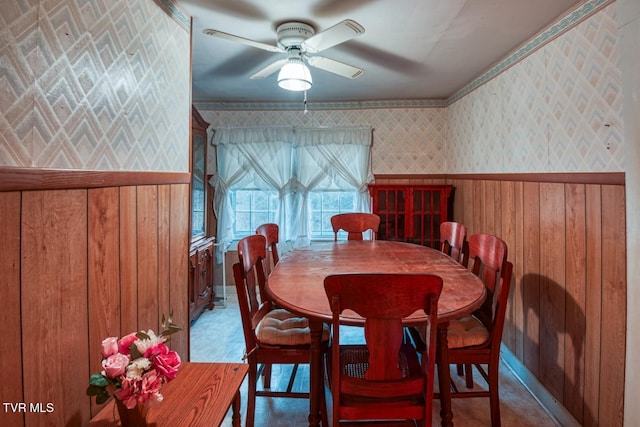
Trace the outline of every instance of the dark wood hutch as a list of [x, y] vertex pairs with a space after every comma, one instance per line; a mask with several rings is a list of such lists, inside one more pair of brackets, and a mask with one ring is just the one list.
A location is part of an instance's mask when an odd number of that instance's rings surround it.
[[210, 204], [207, 188], [207, 129], [209, 125], [194, 107], [192, 107], [192, 155], [191, 206], [191, 243], [189, 255], [189, 278], [188, 282], [189, 308], [189, 319], [192, 323], [207, 308], [211, 310], [214, 306], [215, 290], [213, 281], [214, 275], [214, 246], [215, 238], [211, 235], [213, 231], [208, 229], [209, 218], [212, 214], [209, 208]]
[[391, 184], [370, 184], [369, 189], [372, 201], [372, 212], [380, 216], [381, 220], [377, 237], [382, 240], [392, 240], [409, 242], [440, 249], [440, 223], [452, 219], [452, 209], [450, 198], [453, 189], [451, 185], [439, 185], [423, 184], [419, 185]]

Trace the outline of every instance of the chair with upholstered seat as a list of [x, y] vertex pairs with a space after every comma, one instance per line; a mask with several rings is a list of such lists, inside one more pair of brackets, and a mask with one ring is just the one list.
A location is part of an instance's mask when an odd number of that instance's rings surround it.
[[468, 251], [466, 237], [466, 227], [461, 223], [449, 221], [440, 223], [440, 231], [441, 251], [450, 256], [460, 263], [466, 262], [466, 252]]
[[[485, 234], [472, 234], [468, 239], [470, 268], [486, 285], [487, 297], [482, 307], [469, 316], [451, 321], [448, 330], [449, 363], [464, 367], [465, 380], [467, 389], [473, 389], [472, 367], [475, 366], [487, 383], [489, 390], [461, 390], [454, 388], [451, 398], [476, 397], [490, 397], [491, 422], [493, 427], [500, 426], [499, 390], [498, 388], [500, 348], [513, 267], [512, 263], [507, 261], [507, 244], [496, 236]], [[487, 365], [487, 371], [480, 365]]]
[[[266, 241], [266, 257], [264, 261], [264, 266], [265, 276], [268, 277], [279, 261], [279, 254], [277, 246], [279, 242], [279, 226], [274, 223], [267, 223], [259, 226], [256, 230], [256, 234], [259, 234], [265, 237]], [[263, 365], [262, 376], [263, 384], [265, 388], [270, 388], [271, 372], [271, 365]], [[272, 304], [276, 307], [275, 303]]]
[[[466, 266], [468, 259], [468, 248], [466, 238], [466, 228], [462, 223], [454, 222], [442, 222], [440, 225], [440, 231], [441, 251], [454, 259], [459, 263]], [[420, 337], [421, 331], [419, 327], [410, 327], [406, 329], [410, 335], [416, 347], [420, 352], [424, 351], [424, 343]], [[463, 366], [458, 366], [458, 373], [463, 375]]]
[[[266, 240], [266, 257], [263, 263], [266, 278], [268, 278], [272, 270], [279, 261], [279, 254], [277, 246], [279, 242], [279, 226], [274, 223], [268, 223], [260, 225], [256, 230], [256, 233], [264, 236]], [[270, 364], [263, 364], [262, 377], [264, 388], [271, 388], [271, 374], [272, 370]], [[297, 370], [297, 364], [295, 368]]]
[[374, 214], [362, 212], [356, 212], [354, 213], [350, 213], [338, 214], [331, 217], [331, 222], [334, 233], [334, 240], [337, 240], [339, 230], [342, 230], [348, 233], [348, 240], [363, 240], [363, 233], [371, 229], [373, 239], [375, 240], [378, 230], [380, 222], [380, 217]]
[[[324, 286], [332, 310], [332, 342], [327, 361], [333, 406], [333, 426], [337, 427], [341, 421], [372, 420], [419, 420], [420, 425], [431, 425], [435, 357], [437, 314], [437, 306], [442, 287], [442, 278], [427, 274], [381, 274], [346, 274], [332, 275], [325, 278]], [[425, 340], [427, 348], [421, 362], [415, 349], [404, 340], [402, 319], [419, 310], [423, 311], [428, 317]], [[365, 318], [364, 332], [366, 344], [342, 344], [340, 336], [340, 316], [344, 310], [351, 310]]]
[[[275, 308], [270, 300], [266, 298], [265, 287], [266, 277], [264, 269], [264, 261], [266, 257], [266, 240], [264, 236], [257, 234], [241, 239], [238, 244], [239, 263], [234, 264], [233, 269], [246, 347], [245, 359], [249, 362], [247, 412], [246, 426], [250, 427], [254, 426], [255, 404], [256, 396], [308, 398], [310, 393], [292, 391], [298, 364], [310, 364], [310, 331], [308, 319], [301, 317], [282, 309]], [[268, 384], [262, 389], [258, 389], [257, 379], [264, 367], [274, 364], [287, 364], [294, 365], [286, 391], [267, 390]], [[324, 333], [324, 342], [328, 342], [329, 334], [328, 326]], [[326, 409], [322, 409], [323, 425], [326, 425]]]
[[279, 254], [277, 246], [279, 242], [279, 226], [274, 223], [267, 223], [261, 225], [256, 229], [256, 233], [264, 236], [266, 240], [267, 250], [267, 257], [265, 261], [265, 267], [264, 265], [266, 276], [268, 277], [271, 271], [279, 261]]

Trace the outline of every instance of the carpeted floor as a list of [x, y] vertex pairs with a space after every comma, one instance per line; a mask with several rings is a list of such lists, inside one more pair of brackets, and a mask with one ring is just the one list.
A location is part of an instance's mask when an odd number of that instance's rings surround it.
[[[212, 311], [205, 311], [191, 327], [191, 361], [196, 362], [214, 361], [219, 362], [240, 362], [244, 353], [244, 341], [236, 297], [230, 295], [225, 306], [219, 305]], [[503, 426], [532, 427], [558, 426], [505, 365], [501, 363], [500, 378], [501, 420]], [[255, 427], [299, 427], [308, 425], [308, 400], [257, 397]], [[490, 426], [489, 402], [487, 398], [476, 398], [472, 399], [454, 399], [452, 403], [455, 427], [465, 427]], [[280, 379], [285, 385], [291, 368], [273, 366], [272, 386], [277, 386]], [[308, 366], [301, 366], [297, 374], [295, 387], [301, 390], [308, 390]], [[434, 403], [433, 418], [433, 425], [440, 425], [439, 403], [436, 399]], [[241, 388], [243, 417], [243, 426], [246, 407], [247, 380]], [[477, 387], [485, 387], [484, 381], [476, 371], [475, 378]], [[230, 413], [222, 426], [231, 426]], [[357, 336], [359, 328], [350, 328], [353, 336]], [[459, 382], [455, 373], [452, 379]]]

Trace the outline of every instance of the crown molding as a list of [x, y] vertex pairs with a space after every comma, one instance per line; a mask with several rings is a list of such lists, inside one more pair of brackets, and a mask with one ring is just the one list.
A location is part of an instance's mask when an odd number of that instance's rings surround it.
[[[360, 101], [328, 102], [319, 102], [307, 103], [306, 107], [308, 111], [319, 110], [363, 109], [398, 108], [441, 108], [446, 107], [446, 100], [442, 99], [431, 99], [429, 100], [382, 100]], [[193, 104], [200, 110], [281, 110], [300, 110], [304, 108], [304, 104], [300, 102], [296, 103], [291, 102], [285, 103], [261, 103], [239, 102], [229, 102], [195, 101]]]

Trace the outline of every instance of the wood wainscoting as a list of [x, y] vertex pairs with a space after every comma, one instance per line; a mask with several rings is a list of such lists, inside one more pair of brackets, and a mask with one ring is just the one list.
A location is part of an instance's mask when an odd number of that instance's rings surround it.
[[503, 338], [503, 343], [560, 404], [583, 426], [621, 426], [623, 421], [626, 318], [626, 242], [624, 173], [608, 174], [533, 174], [418, 176], [376, 176], [376, 183], [450, 184], [454, 186], [454, 220], [465, 224], [469, 234], [480, 232], [495, 234], [503, 238], [509, 246], [509, 260], [514, 263], [514, 277]]
[[[174, 312], [174, 322], [182, 326], [184, 331], [171, 336], [170, 345], [185, 361], [189, 359], [187, 277], [189, 242], [189, 173], [111, 173], [105, 182], [102, 173], [58, 171], [55, 176], [61, 177], [61, 185], [39, 184], [39, 179], [27, 179], [19, 190], [0, 191], [0, 281], [2, 292], [2, 307], [0, 317], [3, 327], [3, 338], [0, 342], [0, 370], [3, 374], [0, 390], [3, 402], [26, 403], [27, 411], [2, 411], [1, 425], [85, 425], [100, 408], [85, 395], [89, 375], [101, 369], [101, 341], [108, 336], [119, 336], [141, 329], [159, 331], [162, 316]], [[16, 170], [0, 169], [0, 179], [15, 176]], [[38, 412], [30, 411], [32, 404], [46, 411], [48, 403], [53, 411]], [[23, 171], [19, 174], [26, 176], [42, 174], [39, 170]]]

